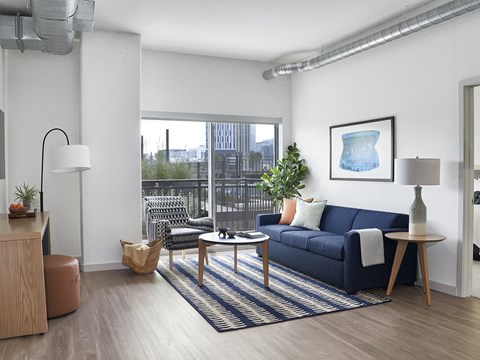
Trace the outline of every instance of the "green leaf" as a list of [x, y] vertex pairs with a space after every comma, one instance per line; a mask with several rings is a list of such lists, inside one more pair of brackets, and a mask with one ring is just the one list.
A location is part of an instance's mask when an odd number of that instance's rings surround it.
[[272, 168], [261, 176], [261, 180], [257, 187], [259, 189], [265, 191], [268, 195], [272, 197], [272, 204], [276, 207], [282, 204], [284, 198], [290, 198], [301, 195], [298, 190], [306, 187], [302, 183], [306, 177], [308, 170], [308, 166], [304, 165], [304, 160], [300, 158], [300, 152], [295, 142], [293, 145], [289, 145], [285, 151], [283, 159], [279, 160], [276, 166]]

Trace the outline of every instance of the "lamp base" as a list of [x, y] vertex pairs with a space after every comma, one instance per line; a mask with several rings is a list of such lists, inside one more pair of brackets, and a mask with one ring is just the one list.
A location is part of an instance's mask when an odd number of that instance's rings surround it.
[[409, 235], [427, 235], [427, 209], [422, 199], [421, 194], [422, 187], [418, 185], [414, 187], [415, 197], [414, 201], [410, 207], [409, 218]]
[[427, 224], [425, 223], [411, 223], [410, 221], [409, 226], [409, 235], [416, 235], [418, 236], [427, 235]]

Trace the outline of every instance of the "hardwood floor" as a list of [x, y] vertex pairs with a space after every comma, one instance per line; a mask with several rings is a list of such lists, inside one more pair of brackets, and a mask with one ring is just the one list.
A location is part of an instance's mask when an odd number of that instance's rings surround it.
[[[137, 275], [127, 270], [82, 273], [82, 302], [80, 308], [71, 315], [49, 321], [49, 331], [45, 334], [0, 340], [0, 359], [48, 359], [54, 360], [77, 359], [133, 359], [137, 360], [148, 359], [249, 359], [403, 359], [480, 359], [480, 300], [474, 298], [462, 299], [432, 291], [432, 307], [426, 306], [423, 289], [418, 287], [396, 286], [393, 291], [391, 303], [225, 333], [217, 333], [159, 274]], [[384, 294], [385, 289], [377, 289], [373, 291]]]

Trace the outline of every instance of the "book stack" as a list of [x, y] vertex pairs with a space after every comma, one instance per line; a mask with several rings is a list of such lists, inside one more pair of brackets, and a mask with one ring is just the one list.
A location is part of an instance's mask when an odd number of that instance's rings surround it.
[[236, 232], [236, 236], [243, 237], [251, 239], [255, 239], [265, 237], [265, 234], [262, 233], [254, 230], [250, 230], [248, 231], [238, 231]]

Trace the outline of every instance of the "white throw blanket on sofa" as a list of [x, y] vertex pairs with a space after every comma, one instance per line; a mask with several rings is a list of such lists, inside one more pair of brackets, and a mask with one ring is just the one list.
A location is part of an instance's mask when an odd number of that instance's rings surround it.
[[360, 239], [360, 244], [361, 258], [363, 267], [366, 267], [385, 263], [384, 253], [383, 236], [382, 231], [376, 228], [370, 229], [360, 229], [355, 231], [359, 233]]

